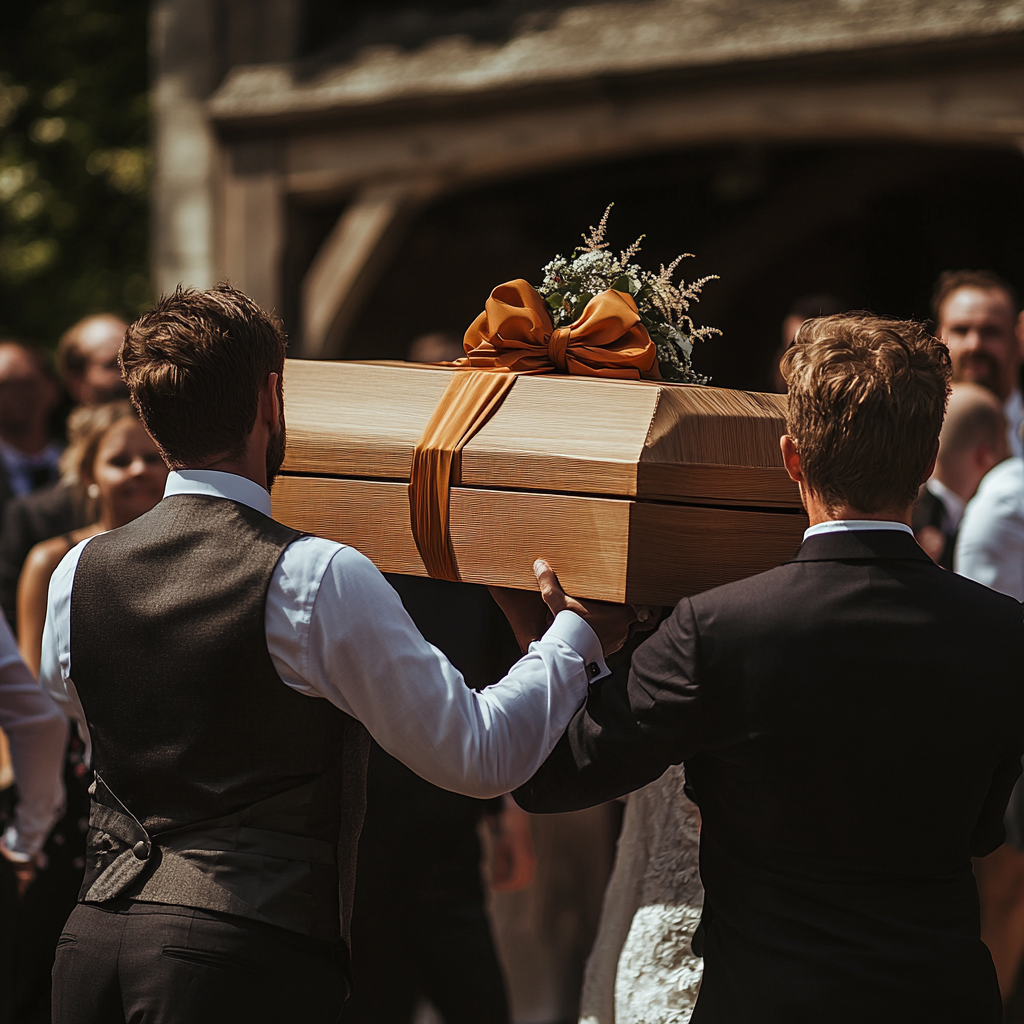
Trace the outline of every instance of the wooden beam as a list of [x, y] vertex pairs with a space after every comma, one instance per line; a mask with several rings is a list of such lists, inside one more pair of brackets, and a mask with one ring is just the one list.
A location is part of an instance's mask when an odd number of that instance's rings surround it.
[[302, 283], [300, 354], [307, 358], [336, 358], [343, 351], [346, 334], [364, 297], [394, 249], [411, 215], [439, 190], [439, 183], [431, 179], [405, 179], [370, 185], [363, 188], [341, 214], [334, 228], [317, 253]]

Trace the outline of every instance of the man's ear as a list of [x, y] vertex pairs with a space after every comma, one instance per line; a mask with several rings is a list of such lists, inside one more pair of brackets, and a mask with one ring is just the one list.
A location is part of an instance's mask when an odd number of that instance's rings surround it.
[[783, 435], [780, 439], [780, 446], [784, 465], [791, 479], [799, 484], [804, 482], [799, 453], [794, 439], [788, 435]]
[[935, 469], [939, 447], [939, 442], [937, 439], [934, 451], [927, 469], [921, 484], [925, 483], [933, 474]]
[[281, 405], [279, 395], [279, 373], [270, 373], [260, 392], [260, 415], [273, 434], [279, 428], [281, 420]]

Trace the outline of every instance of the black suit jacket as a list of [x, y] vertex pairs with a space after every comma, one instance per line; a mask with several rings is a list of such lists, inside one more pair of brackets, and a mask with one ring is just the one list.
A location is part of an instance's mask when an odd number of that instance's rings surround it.
[[998, 1021], [1001, 1016], [993, 966], [979, 935], [979, 909], [970, 856], [987, 854], [1003, 841], [1002, 815], [1024, 750], [1024, 627], [1019, 603], [935, 566], [907, 533], [879, 531], [814, 536], [789, 563], [761, 575], [684, 600], [633, 657], [631, 670], [598, 682], [549, 759], [515, 797], [529, 812], [558, 811], [596, 804], [644, 785], [681, 760], [702, 814], [701, 872], [706, 891], [703, 927], [705, 974], [693, 1024], [939, 1022]]

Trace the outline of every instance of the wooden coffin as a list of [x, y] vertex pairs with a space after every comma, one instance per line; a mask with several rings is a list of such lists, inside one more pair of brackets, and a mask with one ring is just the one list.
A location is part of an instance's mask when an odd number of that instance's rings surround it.
[[[640, 604], [672, 604], [684, 596], [773, 567], [793, 555], [806, 524], [796, 488], [781, 467], [778, 441], [784, 430], [785, 398], [709, 387], [560, 376], [519, 377], [499, 409], [462, 451], [461, 478], [450, 491], [450, 535], [464, 581], [536, 589], [531, 563], [539, 556], [551, 562], [567, 592], [582, 597]], [[413, 450], [454, 371], [415, 364], [288, 361], [284, 378], [288, 446], [283, 471], [273, 489], [274, 516], [285, 524], [357, 547], [384, 572], [427, 575], [411, 532], [407, 484]]]

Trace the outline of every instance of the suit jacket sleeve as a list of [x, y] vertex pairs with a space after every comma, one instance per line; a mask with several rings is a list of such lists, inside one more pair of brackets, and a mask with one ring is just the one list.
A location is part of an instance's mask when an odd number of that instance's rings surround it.
[[546, 813], [584, 808], [621, 796], [654, 781], [670, 766], [695, 755], [701, 749], [704, 731], [699, 685], [699, 637], [691, 601], [684, 598], [653, 636], [637, 649], [630, 665], [623, 665], [591, 688], [587, 699], [546, 761], [530, 780], [512, 794], [527, 812]]

